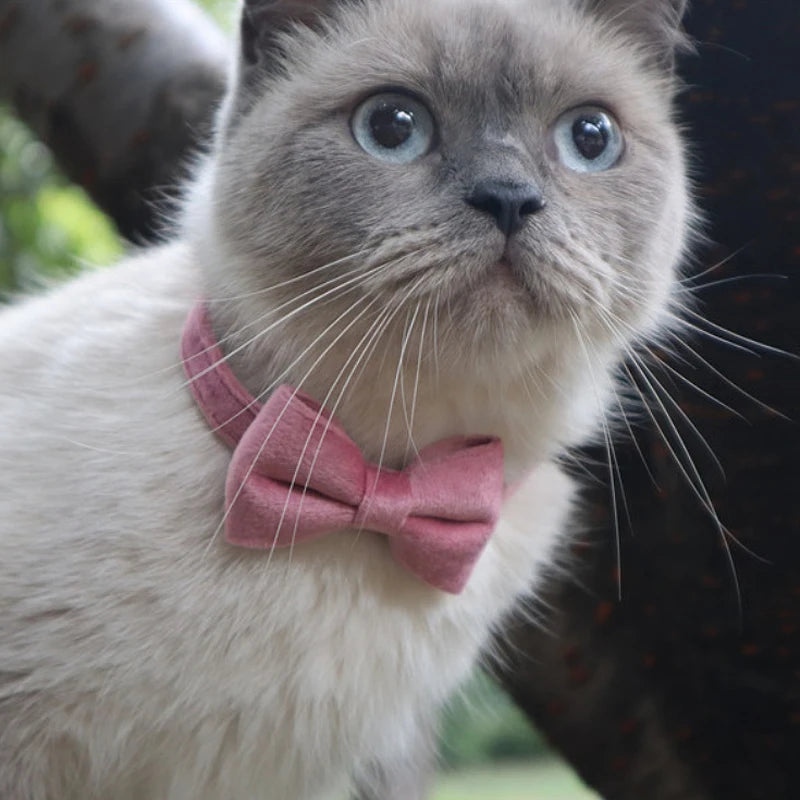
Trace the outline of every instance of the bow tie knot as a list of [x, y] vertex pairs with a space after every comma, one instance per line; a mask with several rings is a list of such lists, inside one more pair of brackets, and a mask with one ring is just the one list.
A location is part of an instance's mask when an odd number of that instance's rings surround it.
[[372, 530], [390, 535], [396, 535], [403, 529], [414, 506], [410, 477], [408, 473], [378, 469], [376, 465], [367, 463], [365, 471], [365, 490], [354, 519], [354, 525], [360, 529]]

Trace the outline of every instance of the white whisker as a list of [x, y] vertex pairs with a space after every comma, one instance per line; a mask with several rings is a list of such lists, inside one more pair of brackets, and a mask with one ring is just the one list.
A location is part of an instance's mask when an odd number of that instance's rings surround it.
[[[403, 414], [408, 432], [408, 437], [403, 461], [407, 464], [409, 451], [412, 448], [418, 458], [419, 452], [413, 438], [413, 420], [417, 399], [417, 394], [419, 383], [419, 375], [421, 363], [422, 348], [424, 341], [424, 329], [423, 329], [418, 350], [418, 355], [414, 391], [412, 402], [412, 408], [409, 413], [406, 395], [405, 386], [405, 369], [403, 369], [400, 388]], [[420, 302], [417, 302], [410, 325], [409, 332], [410, 337], [420, 310]]]
[[739, 386], [713, 365], [686, 342], [679, 340], [675, 341], [700, 362], [705, 367], [732, 389], [764, 410], [791, 423], [791, 419], [779, 411], [765, 403]]
[[[738, 342], [749, 347], [796, 361], [800, 361], [800, 355], [789, 352], [734, 332], [716, 323], [688, 308], [681, 310], [708, 326], [713, 330], [718, 332], [720, 336], [714, 337], [726, 342], [733, 347]], [[683, 320], [684, 323], [706, 336], [711, 336], [710, 332]], [[675, 317], [680, 321], [680, 317]], [[731, 338], [726, 340], [726, 336]], [[747, 347], [742, 348], [747, 351]]]
[[271, 293], [300, 282], [305, 282], [312, 276], [360, 257], [370, 255], [371, 249], [364, 249], [324, 264], [294, 277], [262, 289], [236, 295], [215, 297], [208, 300], [208, 304], [231, 302]]
[[[643, 399], [647, 413], [659, 433], [664, 444], [676, 465], [703, 508], [706, 510], [720, 535], [720, 539], [731, 573], [740, 619], [742, 614], [742, 601], [740, 584], [734, 559], [727, 538], [736, 539], [720, 520], [706, 487], [688, 450], [662, 402], [649, 384], [647, 378], [640, 370], [638, 365], [634, 360], [633, 364], [643, 381], [649, 388], [670, 426], [680, 452], [686, 460], [686, 466], [679, 456], [665, 432], [657, 420], [648, 403]], [[636, 385], [633, 377], [625, 366], [632, 384]]]
[[724, 258], [703, 270], [702, 272], [688, 276], [680, 280], [679, 283], [684, 284], [690, 283], [699, 279], [721, 268], [737, 257], [749, 247], [754, 240], [741, 246]]
[[[630, 360], [632, 361], [643, 378], [648, 377], [647, 385], [654, 397], [658, 401], [676, 436], [679, 436], [678, 430], [660, 399], [662, 393], [666, 398], [706, 451], [724, 479], [725, 475], [724, 469], [719, 459], [703, 435], [677, 402], [657, 379], [651, 369], [645, 364], [643, 359], [626, 343], [610, 319], [606, 315], [605, 323], [609, 328], [626, 351]], [[661, 392], [656, 391], [656, 386]]]
[[[238, 499], [257, 462], [268, 443], [270, 438], [283, 416], [288, 407], [288, 403], [279, 415], [253, 459], [251, 464], [244, 476], [238, 489], [224, 513], [220, 522], [211, 538], [208, 549], [224, 527], [231, 510]], [[366, 312], [368, 307], [361, 310], [357, 316], [343, 328], [312, 364], [294, 388], [289, 401], [292, 401], [305, 382], [328, 353], [362, 317]], [[372, 302], [376, 302], [380, 297], [375, 297]], [[350, 313], [352, 307], [343, 313]], [[270, 558], [274, 546], [274, 542], [270, 554]], [[277, 542], [277, 533], [274, 541]], [[318, 338], [324, 335], [324, 331]]]
[[661, 368], [665, 369], [678, 380], [714, 404], [735, 416], [744, 422], [748, 422], [745, 416], [689, 379], [678, 370], [668, 363], [660, 359], [648, 348], [644, 346], [644, 349]]
[[[317, 303], [321, 300], [338, 292], [347, 287], [358, 287], [365, 277], [389, 268], [389, 264], [383, 264], [369, 272], [359, 269], [353, 270], [355, 276], [343, 282], [339, 282], [341, 276], [311, 289], [271, 310], [244, 327], [249, 327], [266, 317], [274, 314], [290, 305], [296, 300], [311, 294], [316, 295], [310, 300], [294, 309], [271, 324], [261, 330], [253, 336], [198, 373], [178, 388], [183, 389], [210, 372], [256, 342], [268, 333]], [[316, 291], [331, 283], [337, 283], [334, 287], [317, 296]]]
[[439, 346], [439, 319], [440, 297], [441, 289], [438, 289], [434, 301], [433, 339], [433, 348], [434, 368], [436, 384], [438, 385], [440, 381]]
[[685, 286], [674, 289], [677, 294], [683, 294], [694, 295], [703, 290], [710, 289], [746, 281], [751, 281], [759, 279], [785, 281], [789, 279], [787, 275], [779, 275], [771, 273], [756, 273], [758, 274], [738, 275], [692, 286]]
[[[384, 431], [382, 443], [373, 485], [364, 515], [366, 517], [379, 479], [380, 473], [384, 463], [395, 402], [399, 382], [404, 358], [410, 335], [410, 331], [407, 323], [405, 328], [400, 351], [387, 413], [387, 419]], [[363, 524], [358, 531], [359, 535], [363, 528]]]
[[[314, 431], [322, 416], [323, 410], [328, 412], [328, 418], [313, 456], [302, 492], [293, 530], [289, 558], [291, 560], [302, 507], [309, 488], [313, 472], [327, 434], [346, 391], [354, 376], [356, 370], [366, 354], [368, 346], [374, 335], [389, 323], [398, 309], [385, 307], [356, 345], [342, 366], [324, 398], [320, 403], [320, 407], [306, 440], [291, 481], [289, 491], [295, 487], [301, 465]], [[334, 404], [329, 406], [330, 399], [347, 368], [354, 359], [355, 360]], [[289, 493], [278, 526], [278, 532], [281, 528], [288, 506]]]
[[[328, 418], [310, 465], [308, 475], [303, 488], [293, 531], [289, 559], [291, 560], [302, 507], [310, 485], [311, 478], [327, 433], [348, 387], [356, 374], [359, 364], [363, 361], [362, 371], [374, 350], [373, 342], [380, 338], [407, 301], [418, 287], [421, 281], [417, 281], [395, 307], [385, 307], [367, 331], [356, 345], [333, 383], [324, 400], [311, 429], [312, 433], [321, 417], [322, 410], [327, 408], [330, 397], [348, 365], [358, 355], [340, 391], [337, 399], [328, 412]], [[299, 472], [299, 468], [311, 438], [309, 434], [290, 485], [294, 487]], [[286, 510], [285, 505], [279, 525], [279, 530]], [[359, 531], [355, 538], [357, 542]]]
[[[309, 473], [304, 485], [293, 528], [292, 537], [289, 554], [289, 562], [293, 553], [295, 540], [303, 505], [310, 483], [314, 467], [337, 408], [346, 388], [346, 383], [332, 409], [328, 407], [329, 401], [346, 368], [358, 350], [358, 346], [353, 350], [344, 363], [324, 398], [320, 402], [320, 407], [310, 428], [299, 457], [286, 494], [286, 498], [276, 530], [271, 550], [275, 547], [284, 523], [292, 491], [294, 490], [302, 463], [317, 426], [324, 412], [328, 413], [326, 424], [309, 469]], [[360, 313], [352, 323], [359, 321], [370, 307], [381, 298], [375, 296], [371, 304]], [[377, 324], [381, 314], [363, 336], [361, 342]]]

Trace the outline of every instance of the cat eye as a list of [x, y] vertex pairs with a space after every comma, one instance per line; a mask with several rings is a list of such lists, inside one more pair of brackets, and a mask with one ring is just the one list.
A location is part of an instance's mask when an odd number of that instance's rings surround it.
[[555, 144], [562, 163], [570, 169], [579, 172], [600, 172], [610, 169], [619, 161], [624, 149], [624, 140], [619, 125], [609, 112], [601, 108], [593, 106], [585, 106], [568, 111], [557, 121], [554, 131]]
[[435, 127], [432, 115], [421, 102], [407, 95], [395, 91], [375, 95], [362, 102], [354, 112], [351, 122], [352, 133], [356, 141], [365, 152], [379, 160], [399, 164], [409, 163], [426, 154], [430, 149], [433, 142]]

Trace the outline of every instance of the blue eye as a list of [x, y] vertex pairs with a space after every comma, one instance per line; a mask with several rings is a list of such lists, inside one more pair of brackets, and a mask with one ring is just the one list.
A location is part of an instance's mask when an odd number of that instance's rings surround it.
[[350, 121], [354, 139], [365, 152], [377, 159], [398, 164], [409, 163], [426, 154], [432, 146], [435, 128], [432, 115], [422, 103], [402, 93], [380, 93], [369, 98], [359, 105]]
[[608, 111], [592, 106], [585, 106], [568, 111], [557, 121], [554, 131], [555, 142], [560, 159], [565, 166], [576, 172], [599, 172], [607, 170], [617, 164], [624, 150], [624, 140], [618, 124]]

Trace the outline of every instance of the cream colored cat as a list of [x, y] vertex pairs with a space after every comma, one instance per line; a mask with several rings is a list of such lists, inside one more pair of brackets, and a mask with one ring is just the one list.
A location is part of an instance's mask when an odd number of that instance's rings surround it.
[[[472, 668], [492, 629], [535, 584], [564, 531], [575, 488], [554, 463], [559, 453], [598, 430], [614, 367], [632, 340], [658, 332], [685, 242], [689, 213], [681, 143], [672, 118], [672, 52], [679, 43], [680, 0], [362, 0], [247, 0], [243, 10], [239, 55], [214, 146], [189, 194], [182, 234], [176, 241], [1, 312], [0, 317], [0, 797], [17, 800], [317, 800], [345, 796], [352, 777], [378, 765], [387, 782], [414, 757], [415, 741]], [[184, 319], [198, 299], [206, 297], [217, 336], [239, 381], [257, 396], [287, 381], [329, 406], [369, 459], [400, 468], [418, 448], [453, 434], [492, 434], [504, 440], [506, 482], [517, 486], [463, 593], [451, 596], [427, 585], [392, 560], [385, 536], [347, 531], [271, 554], [232, 547], [220, 534], [225, 477], [231, 453], [204, 421], [186, 385], [178, 348]]]

